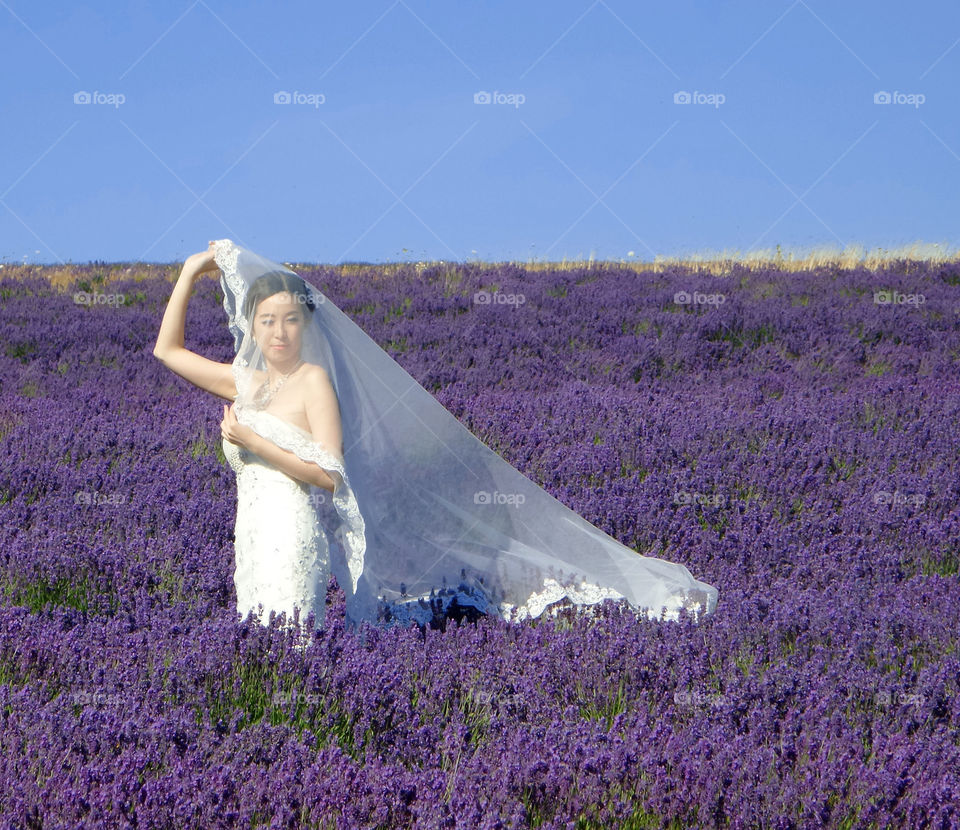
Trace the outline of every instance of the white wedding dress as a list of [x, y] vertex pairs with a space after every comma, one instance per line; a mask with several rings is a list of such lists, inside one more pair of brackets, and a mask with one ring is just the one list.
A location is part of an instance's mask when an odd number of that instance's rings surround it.
[[[235, 528], [235, 581], [238, 613], [243, 620], [250, 610], [266, 624], [270, 611], [286, 612], [288, 625], [293, 623], [294, 608], [299, 606], [301, 626], [311, 611], [315, 616], [314, 628], [322, 628], [325, 620], [326, 589], [330, 573], [329, 543], [316, 510], [318, 488], [296, 480], [274, 467], [252, 452], [223, 439], [222, 446], [227, 461], [237, 475], [237, 506]], [[310, 439], [310, 433], [269, 412], [261, 411], [253, 413], [260, 434], [284, 435], [295, 439], [297, 435]]]

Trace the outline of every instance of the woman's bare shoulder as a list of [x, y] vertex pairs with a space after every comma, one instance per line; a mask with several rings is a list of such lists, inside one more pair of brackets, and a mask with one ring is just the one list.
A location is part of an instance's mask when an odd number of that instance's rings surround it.
[[329, 377], [328, 373], [324, 367], [318, 364], [306, 363], [303, 368], [303, 378], [313, 382], [319, 381], [325, 383], [329, 381]]
[[305, 405], [320, 403], [326, 404], [336, 399], [336, 393], [330, 380], [328, 373], [324, 367], [316, 364], [307, 364], [304, 368], [299, 387], [302, 399]]

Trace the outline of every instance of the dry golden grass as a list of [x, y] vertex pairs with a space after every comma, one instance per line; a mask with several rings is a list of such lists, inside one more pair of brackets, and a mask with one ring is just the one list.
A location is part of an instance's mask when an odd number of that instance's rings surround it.
[[[824, 267], [845, 269], [863, 266], [871, 270], [899, 263], [937, 263], [960, 262], [960, 253], [943, 244], [917, 242], [898, 248], [867, 250], [860, 245], [843, 248], [816, 248], [806, 251], [783, 251], [780, 247], [743, 253], [738, 250], [696, 253], [680, 257], [657, 256], [652, 261], [639, 259], [599, 260], [592, 257], [578, 260], [540, 261], [532, 259], [525, 262], [468, 260], [470, 264], [493, 267], [502, 264], [513, 264], [528, 271], [571, 270], [605, 264], [646, 272], [658, 273], [675, 268], [688, 268], [697, 273], [725, 275], [736, 265], [750, 269], [777, 269], [789, 272], [802, 272]], [[365, 274], [376, 279], [392, 276], [405, 269], [413, 269], [417, 274], [440, 265], [454, 271], [460, 263], [440, 259], [432, 261], [381, 263], [347, 263], [336, 265], [321, 263], [283, 263], [298, 272], [321, 268], [346, 276]], [[158, 277], [175, 280], [182, 264], [102, 263], [93, 268], [99, 286], [126, 279], [140, 280]], [[0, 277], [19, 278], [32, 275], [41, 276], [57, 289], [63, 290], [76, 281], [75, 265], [58, 265], [2, 264], [0, 268]], [[220, 273], [214, 272], [205, 278], [218, 278]]]
[[[871, 270], [897, 263], [935, 263], [960, 262], [960, 252], [945, 244], [916, 242], [910, 245], [887, 249], [878, 248], [868, 252], [863, 246], [850, 246], [844, 249], [820, 247], [805, 251], [783, 251], [780, 247], [743, 253], [738, 250], [696, 253], [681, 257], [656, 256], [652, 261], [639, 259], [599, 260], [592, 258], [580, 260], [539, 261], [532, 259], [525, 262], [509, 261], [529, 271], [554, 270], [572, 270], [607, 263], [639, 271], [659, 273], [677, 267], [687, 267], [699, 273], [727, 274], [734, 265], [754, 269], [776, 268], [788, 272], [802, 272], [824, 267], [847, 269], [863, 266]], [[456, 266], [451, 261], [440, 261], [376, 264], [345, 264], [337, 266], [324, 266], [346, 276], [375, 270], [378, 274], [391, 275], [403, 268], [413, 267], [417, 272], [440, 265]], [[503, 263], [492, 261], [468, 260], [483, 266], [495, 266]], [[288, 263], [294, 270], [308, 268], [312, 266]]]
[[738, 251], [693, 255], [683, 259], [657, 257], [652, 266], [658, 270], [685, 264], [712, 273], [722, 273], [729, 270], [733, 263], [755, 268], [778, 268], [785, 271], [807, 271], [825, 267], [834, 267], [845, 269], [863, 266], [871, 270], [899, 262], [917, 262], [940, 263], [960, 261], [960, 251], [951, 251], [949, 246], [933, 243], [916, 242], [911, 245], [890, 249], [879, 248], [869, 252], [861, 246], [849, 246], [843, 249], [833, 248], [815, 248], [806, 252], [782, 252], [780, 247], [742, 254]]
[[94, 267], [82, 263], [61, 265], [5, 264], [0, 265], [0, 279], [22, 279], [27, 277], [36, 276], [43, 278], [54, 288], [61, 291], [75, 284], [78, 278], [77, 269], [83, 267], [90, 270], [89, 276], [98, 288], [118, 281], [131, 279], [137, 281], [165, 276], [169, 279], [174, 279], [179, 273], [180, 265], [147, 264], [129, 265], [123, 263], [99, 265]]

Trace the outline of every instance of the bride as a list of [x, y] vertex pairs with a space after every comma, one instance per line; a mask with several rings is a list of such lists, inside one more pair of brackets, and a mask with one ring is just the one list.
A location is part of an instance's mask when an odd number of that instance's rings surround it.
[[[311, 611], [319, 628], [325, 620], [325, 591], [330, 572], [328, 545], [314, 508], [316, 500], [310, 486], [334, 493], [337, 485], [335, 465], [325, 468], [305, 460], [238, 420], [235, 409], [238, 394], [232, 364], [214, 362], [183, 347], [187, 301], [195, 278], [217, 268], [214, 241], [207, 251], [188, 257], [167, 306], [153, 353], [165, 366], [193, 384], [231, 402], [229, 407], [224, 403], [221, 427], [224, 454], [237, 478], [237, 506], [235, 530], [235, 581], [238, 611], [242, 617], [262, 603], [266, 611], [286, 612], [291, 621], [297, 606], [304, 620]], [[271, 416], [273, 427], [335, 449], [342, 456], [341, 426], [335, 393], [321, 366], [306, 363], [300, 355], [308, 307], [301, 302], [306, 290], [280, 275], [273, 285], [263, 281], [258, 294], [248, 296], [253, 339], [263, 354], [267, 369], [252, 372], [260, 412]]]
[[[291, 270], [225, 239], [186, 260], [163, 317], [153, 354], [167, 367], [193, 384], [225, 400], [221, 429], [225, 457], [236, 474], [235, 581], [239, 616], [271, 612], [324, 626], [326, 585], [331, 571], [346, 594], [348, 622], [441, 624], [444, 617], [474, 619], [486, 613], [520, 621], [566, 605], [592, 605], [605, 599], [624, 600], [651, 619], [677, 619], [683, 608], [698, 619], [716, 608], [718, 590], [694, 578], [684, 565], [638, 554], [587, 522], [491, 451], [325, 296]], [[232, 365], [209, 360], [184, 348], [185, 309], [196, 277], [218, 269], [236, 355]]]

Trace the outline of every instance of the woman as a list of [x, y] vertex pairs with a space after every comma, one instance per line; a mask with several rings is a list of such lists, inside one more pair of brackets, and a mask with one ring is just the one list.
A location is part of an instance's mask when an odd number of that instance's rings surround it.
[[[217, 268], [214, 241], [206, 251], [187, 258], [165, 311], [153, 354], [169, 369], [199, 387], [231, 402], [229, 408], [225, 403], [221, 428], [224, 454], [236, 473], [238, 498], [235, 532], [237, 606], [241, 616], [263, 604], [264, 610], [284, 611], [291, 622], [298, 607], [303, 620], [312, 612], [318, 627], [324, 623], [326, 587], [330, 572], [329, 547], [314, 508], [317, 502], [311, 486], [334, 493], [337, 473], [307, 461], [237, 420], [234, 401], [238, 396], [232, 365], [213, 362], [184, 348], [184, 326], [187, 302], [195, 278]], [[265, 371], [253, 371], [258, 409], [274, 418], [274, 426], [332, 449], [342, 458], [341, 424], [335, 393], [323, 368], [301, 359], [302, 334], [313, 306], [303, 281], [283, 273], [263, 275], [246, 297], [244, 313], [265, 363]]]
[[[472, 619], [487, 613], [518, 621], [567, 605], [592, 605], [606, 599], [623, 600], [652, 619], [676, 619], [684, 609], [697, 617], [714, 611], [718, 590], [694, 578], [684, 565], [638, 554], [577, 515], [483, 444], [328, 298], [289, 269], [224, 239], [188, 259], [165, 313], [155, 353], [173, 372], [236, 404], [223, 412], [224, 449], [239, 478], [236, 534], [238, 610], [262, 600], [266, 609], [313, 611], [322, 622], [322, 585], [331, 570], [345, 593], [347, 622], [393, 622], [441, 625], [447, 616]], [[236, 356], [231, 367], [204, 359], [183, 349], [183, 317], [194, 276], [218, 267]], [[340, 548], [328, 546], [321, 524], [331, 525]], [[319, 507], [332, 507], [322, 523], [318, 521]]]

